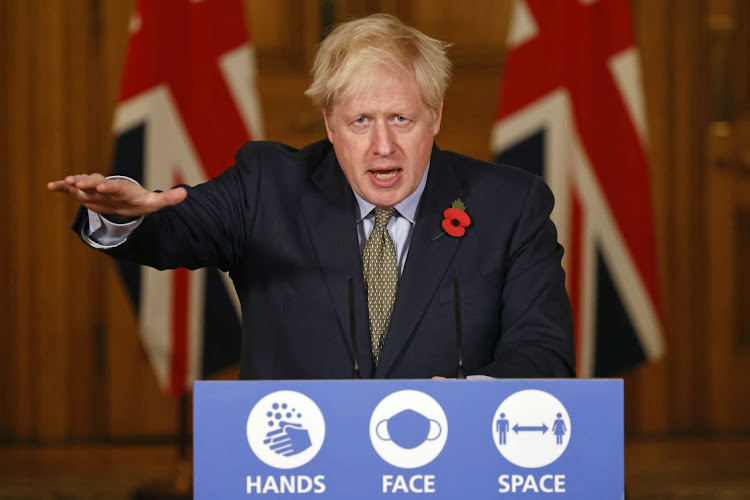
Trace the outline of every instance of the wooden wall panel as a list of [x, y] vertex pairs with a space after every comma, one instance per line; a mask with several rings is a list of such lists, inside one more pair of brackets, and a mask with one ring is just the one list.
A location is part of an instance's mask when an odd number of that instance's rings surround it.
[[39, 440], [57, 440], [67, 436], [69, 421], [66, 405], [67, 372], [72, 353], [68, 351], [65, 340], [68, 321], [66, 314], [68, 292], [65, 259], [68, 249], [62, 238], [68, 221], [59, 206], [59, 201], [44, 192], [47, 178], [61, 178], [66, 174], [67, 136], [65, 88], [69, 83], [64, 76], [64, 55], [67, 43], [64, 22], [64, 5], [58, 2], [45, 0], [32, 2], [35, 32], [32, 45], [35, 56], [32, 60], [32, 92], [34, 96], [31, 107], [32, 130], [30, 139], [31, 161], [26, 167], [30, 174], [29, 191], [25, 194], [33, 203], [33, 215], [46, 214], [39, 224], [40, 231], [32, 232], [30, 257], [33, 264], [32, 274], [45, 277], [44, 282], [35, 280], [32, 296], [33, 365], [35, 369], [37, 407], [36, 422]]
[[245, 0], [247, 24], [257, 51], [259, 60], [259, 68], [266, 71], [305, 74], [307, 70], [306, 64], [311, 60], [313, 48], [319, 42], [321, 34], [320, 11], [317, 1], [291, 0], [282, 0], [271, 2], [260, 0]]
[[321, 115], [303, 94], [309, 83], [308, 72], [314, 48], [319, 41], [321, 28], [318, 2], [305, 2], [301, 0], [288, 0], [280, 2], [266, 2], [262, 0], [245, 0], [248, 25], [256, 48], [259, 76], [258, 91], [262, 101], [266, 138], [287, 143], [296, 147], [301, 147], [324, 136], [325, 130]]
[[711, 35], [711, 66], [714, 70], [710, 80], [711, 98], [711, 123], [707, 135], [708, 153], [706, 157], [708, 172], [708, 216], [709, 256], [707, 269], [709, 288], [714, 292], [709, 296], [710, 342], [708, 352], [708, 403], [712, 410], [708, 416], [710, 428], [724, 431], [737, 431], [745, 428], [750, 379], [737, 375], [745, 372], [750, 361], [750, 349], [743, 331], [743, 319], [747, 317], [750, 304], [747, 299], [747, 283], [743, 281], [747, 274], [748, 242], [750, 238], [750, 150], [750, 85], [747, 76], [750, 72], [750, 2], [739, 0], [710, 0], [708, 24]]
[[[667, 291], [670, 278], [668, 265], [669, 259], [666, 250], [669, 207], [673, 172], [671, 168], [669, 141], [670, 124], [669, 119], [670, 102], [669, 95], [669, 57], [668, 44], [670, 12], [668, 0], [639, 0], [631, 3], [634, 35], [641, 57], [642, 76], [649, 134], [648, 155], [651, 173], [656, 237], [660, 273], [662, 308], [664, 313], [670, 310], [672, 295]], [[668, 415], [669, 389], [667, 363], [663, 360], [647, 364], [627, 376], [625, 380], [627, 432], [664, 433], [669, 427]], [[667, 336], [671, 331], [668, 314], [663, 314], [663, 327]]]
[[[101, 344], [104, 331], [102, 323], [102, 293], [104, 284], [101, 278], [102, 266], [90, 259], [91, 254], [78, 246], [68, 245], [68, 253], [63, 266], [75, 279], [67, 278], [64, 294], [68, 298], [66, 306], [68, 351], [71, 355], [66, 396], [69, 402], [70, 420], [69, 435], [71, 439], [82, 440], [106, 436], [106, 413], [105, 384]], [[69, 142], [65, 174], [78, 168], [88, 170], [102, 155], [101, 112], [79, 112], [75, 110], [102, 110], [103, 59], [98, 55], [101, 31], [99, 27], [100, 11], [91, 7], [96, 4], [75, 2], [68, 5], [65, 12], [65, 26], [69, 37], [65, 54], [65, 80], [68, 84], [66, 95], [67, 110], [66, 115], [67, 129], [79, 131], [74, 140]], [[75, 215], [76, 207], [66, 203], [64, 216], [67, 222]], [[64, 242], [71, 236], [66, 223], [60, 240]], [[83, 302], [79, 297], [88, 297]]]
[[748, 411], [748, 395], [750, 391], [750, 379], [745, 374], [750, 360], [750, 346], [741, 344], [739, 327], [740, 307], [739, 295], [741, 288], [739, 281], [743, 276], [739, 273], [743, 267], [747, 268], [747, 262], [741, 263], [739, 259], [750, 254], [747, 243], [750, 238], [750, 226], [747, 222], [750, 218], [750, 176], [737, 176], [727, 168], [711, 173], [708, 185], [708, 212], [712, 222], [709, 228], [710, 239], [709, 284], [716, 292], [708, 301], [711, 306], [710, 317], [712, 327], [707, 336], [711, 339], [706, 351], [708, 372], [707, 403], [711, 410], [706, 416], [709, 428], [726, 432], [744, 430]]
[[695, 133], [706, 126], [706, 75], [703, 67], [696, 65], [695, 60], [705, 60], [706, 41], [705, 36], [705, 3], [674, 1], [672, 5], [673, 30], [671, 39], [672, 65], [672, 79], [669, 83], [673, 93], [671, 115], [672, 135], [671, 139], [673, 174], [673, 207], [670, 243], [667, 250], [673, 266], [669, 290], [673, 296], [673, 309], [669, 312], [672, 322], [669, 360], [673, 376], [671, 426], [673, 430], [684, 432], [705, 430], [707, 406], [705, 381], [706, 354], [710, 337], [705, 334], [710, 329], [706, 322], [705, 275], [700, 271], [707, 263], [706, 236], [701, 221], [705, 213], [704, 189], [706, 184], [704, 141], [697, 138]]
[[[0, 286], [0, 319], [0, 329], [4, 328], [7, 332], [7, 322], [11, 317], [12, 312], [9, 294], [9, 280], [11, 271], [10, 260], [11, 254], [8, 242], [8, 236], [0, 245], [0, 283], [8, 283], [6, 287]], [[0, 109], [4, 110], [0, 114], [0, 165], [9, 165], [9, 137], [10, 117], [7, 111], [8, 107], [7, 97], [9, 93], [9, 79], [4, 77], [0, 79]], [[0, 436], [9, 435], [10, 431], [9, 424], [11, 420], [11, 406], [14, 402], [12, 390], [9, 383], [0, 383]], [[9, 70], [9, 35], [5, 29], [5, 22], [0, 21], [0, 29], [2, 33], [0, 37], [0, 75], [7, 75]], [[10, 352], [12, 347], [11, 334], [0, 335], [0, 352]], [[9, 363], [0, 363], [0, 380], [10, 380], [14, 374]], [[11, 6], [7, 3], [0, 2], [0, 20], [6, 20], [9, 16]], [[11, 206], [7, 196], [0, 197], [0, 212], [10, 214]], [[0, 170], [0, 182], [8, 187], [7, 168]]]
[[398, 14], [402, 19], [432, 37], [452, 43], [449, 52], [454, 68], [451, 84], [446, 95], [440, 133], [437, 138], [438, 145], [443, 149], [452, 150], [484, 160], [492, 160], [489, 148], [489, 132], [493, 124], [498, 101], [499, 85], [505, 49], [505, 41], [512, 3], [508, 1], [474, 0], [465, 3], [447, 2], [438, 10], [432, 2], [419, 0], [399, 4]]
[[441, 8], [435, 8], [435, 2], [428, 0], [415, 0], [405, 3], [409, 8], [401, 7], [401, 13], [403, 20], [433, 37], [452, 43], [451, 57], [456, 67], [469, 66], [488, 66], [499, 69], [504, 53], [506, 31], [512, 5], [511, 1], [483, 0], [466, 0], [459, 2], [444, 2]]
[[[3, 171], [9, 188], [11, 244], [6, 250], [8, 279], [2, 293], [8, 304], [8, 329], [13, 335], [3, 337], [8, 375], [1, 382], [4, 405], [1, 440], [55, 442], [138, 436], [166, 436], [174, 434], [176, 424], [175, 401], [160, 393], [138, 339], [132, 313], [110, 259], [82, 246], [68, 229], [77, 208], [62, 197], [50, 196], [45, 189], [46, 181], [76, 172], [108, 171], [111, 152], [111, 119], [118, 91], [127, 40], [127, 21], [133, 2], [108, 2], [39, 0], [3, 3], [3, 25], [7, 50], [3, 68], [8, 76], [3, 97], [8, 106], [7, 125], [3, 128], [5, 164], [14, 166]], [[117, 302], [110, 306], [109, 296]]]
[[705, 275], [706, 243], [703, 231], [705, 171], [703, 163], [703, 142], [696, 136], [705, 124], [705, 69], [696, 62], [705, 60], [705, 3], [670, 1], [632, 1], [636, 34], [641, 50], [651, 142], [650, 154], [656, 215], [657, 241], [659, 245], [666, 347], [666, 356], [657, 363], [644, 365], [626, 375], [626, 429], [633, 434], [692, 433], [699, 434], [707, 432], [706, 413], [711, 410], [706, 406], [706, 326]]
[[35, 306], [32, 297], [34, 274], [29, 256], [31, 249], [31, 226], [33, 202], [27, 195], [30, 191], [29, 167], [31, 155], [26, 146], [31, 130], [30, 104], [33, 98], [31, 69], [32, 37], [31, 6], [25, 2], [14, 2], [7, 6], [8, 17], [3, 19], [5, 37], [8, 41], [8, 94], [5, 98], [9, 126], [7, 132], [7, 194], [12, 216], [8, 222], [8, 230], [11, 236], [8, 240], [10, 272], [5, 297], [10, 305], [10, 315], [6, 320], [9, 344], [3, 363], [11, 367], [12, 376], [0, 382], [10, 388], [11, 401], [7, 439], [34, 440], [37, 433], [35, 416], [36, 412], [35, 383], [37, 379], [36, 361], [32, 356], [32, 318]]

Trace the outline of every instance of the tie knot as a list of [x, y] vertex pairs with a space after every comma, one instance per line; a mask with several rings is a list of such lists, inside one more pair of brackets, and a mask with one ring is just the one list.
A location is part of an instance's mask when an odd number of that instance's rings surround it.
[[393, 207], [387, 209], [375, 208], [375, 224], [374, 224], [376, 228], [382, 228], [386, 226], [391, 218], [395, 212], [395, 208]]

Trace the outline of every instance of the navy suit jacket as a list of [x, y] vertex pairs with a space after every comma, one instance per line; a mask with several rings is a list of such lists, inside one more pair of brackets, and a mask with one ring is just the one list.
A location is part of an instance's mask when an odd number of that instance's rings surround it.
[[[460, 280], [463, 362], [467, 374], [484, 374], [496, 377], [567, 377], [575, 375], [572, 316], [561, 266], [562, 250], [549, 215], [553, 206], [552, 194], [540, 178], [510, 167], [489, 164], [434, 147], [426, 186], [417, 211], [415, 226], [380, 361], [376, 367], [371, 357], [367, 302], [356, 228], [355, 198], [338, 163], [332, 146], [326, 139], [298, 150], [277, 143], [251, 142], [237, 152], [235, 166], [205, 184], [188, 189], [188, 198], [181, 204], [150, 214], [122, 245], [105, 251], [113, 256], [160, 268], [216, 266], [230, 273], [241, 301], [243, 329], [240, 379], [312, 379], [351, 378], [354, 348], [350, 333], [348, 280], [353, 279], [356, 314], [356, 352], [363, 378], [419, 378], [455, 376], [458, 362], [457, 337], [455, 325], [454, 280]], [[443, 211], [460, 197], [472, 221], [463, 237], [440, 236]], [[74, 231], [86, 230], [87, 217], [78, 216]]]

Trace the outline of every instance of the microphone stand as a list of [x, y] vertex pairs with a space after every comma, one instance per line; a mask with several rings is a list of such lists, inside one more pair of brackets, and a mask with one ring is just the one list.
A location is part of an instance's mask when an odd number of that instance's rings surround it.
[[459, 281], [456, 277], [454, 281], [455, 309], [456, 336], [457, 340], [457, 346], [458, 362], [456, 379], [465, 379], [462, 355], [462, 331], [461, 320], [460, 297], [460, 292]]
[[358, 361], [358, 352], [356, 340], [356, 321], [355, 304], [353, 278], [349, 277], [348, 280], [349, 302], [350, 333], [353, 353], [353, 370], [352, 379], [361, 379]]

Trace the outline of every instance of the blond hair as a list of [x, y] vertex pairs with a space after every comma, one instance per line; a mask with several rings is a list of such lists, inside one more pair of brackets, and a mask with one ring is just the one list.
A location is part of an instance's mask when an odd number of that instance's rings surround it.
[[446, 52], [450, 44], [429, 37], [417, 30], [404, 24], [394, 16], [383, 14], [375, 14], [340, 24], [320, 43], [315, 54], [311, 71], [313, 82], [305, 92], [315, 105], [330, 113], [341, 98], [367, 89], [373, 68], [381, 67], [396, 73], [405, 73], [415, 77], [419, 87], [421, 97], [435, 119], [451, 78], [451, 63]]

